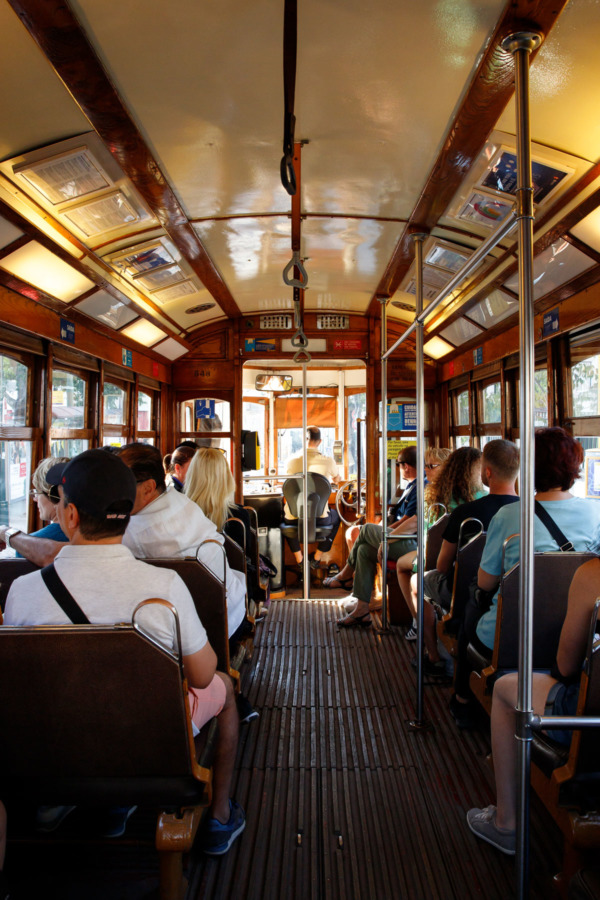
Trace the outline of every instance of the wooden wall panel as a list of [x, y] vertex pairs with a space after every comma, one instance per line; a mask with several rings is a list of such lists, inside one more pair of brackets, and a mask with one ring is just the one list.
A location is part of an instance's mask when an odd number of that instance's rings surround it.
[[232, 391], [235, 384], [235, 367], [228, 360], [219, 360], [207, 361], [190, 359], [181, 363], [173, 369], [173, 388], [178, 391], [198, 391], [202, 392], [209, 388], [214, 388], [223, 391]]
[[[0, 321], [21, 329], [27, 332], [47, 339], [53, 342], [122, 367], [122, 348], [132, 349], [134, 372], [155, 378], [162, 382], [169, 382], [171, 378], [171, 364], [159, 362], [139, 351], [131, 341], [116, 334], [114, 339], [100, 334], [80, 321], [76, 322], [75, 345], [61, 340], [60, 333], [60, 314], [35, 301], [17, 294], [0, 285]], [[63, 314], [65, 318], [72, 319], [67, 307]]]

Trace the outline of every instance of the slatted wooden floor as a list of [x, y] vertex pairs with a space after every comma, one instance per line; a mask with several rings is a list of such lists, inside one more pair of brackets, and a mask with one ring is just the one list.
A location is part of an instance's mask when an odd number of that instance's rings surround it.
[[[465, 823], [465, 810], [493, 802], [493, 777], [486, 759], [489, 747], [485, 726], [476, 732], [458, 732], [446, 708], [451, 689], [438, 686], [425, 687], [426, 711], [434, 726], [417, 734], [406, 726], [413, 713], [416, 674], [410, 665], [416, 646], [405, 642], [401, 628], [382, 635], [374, 629], [339, 632], [335, 625], [340, 612], [330, 593], [327, 600], [274, 600], [266, 621], [258, 626], [255, 654], [243, 673], [244, 689], [261, 717], [241, 729], [234, 794], [247, 811], [247, 828], [226, 857], [215, 861], [194, 850], [189, 859], [187, 900], [472, 900], [506, 900], [513, 897], [513, 861], [472, 837]], [[94, 811], [76, 810], [53, 837], [34, 845], [9, 841], [7, 869], [19, 900], [59, 896], [65, 900], [149, 900], [157, 897], [157, 860], [153, 847], [154, 811], [138, 810], [129, 822], [126, 837], [109, 845], [91, 839]], [[532, 843], [532, 899], [550, 898], [549, 875], [559, 868], [561, 840], [550, 820], [534, 804]], [[33, 810], [23, 817], [32, 822]]]
[[[334, 600], [276, 600], [259, 632], [254, 657], [244, 675], [244, 689], [261, 717], [242, 728], [235, 794], [247, 811], [247, 829], [223, 861], [194, 857], [187, 900], [243, 898], [334, 900], [353, 898], [440, 900], [475, 898], [505, 900], [513, 895], [513, 861], [475, 839], [466, 827], [465, 810], [493, 802], [493, 777], [488, 763], [489, 743], [485, 729], [460, 733], [448, 714], [449, 687], [426, 686], [426, 710], [433, 727], [417, 734], [407, 726], [414, 713], [416, 675], [410, 664], [416, 647], [405, 642], [401, 628], [384, 635], [374, 629], [339, 632], [335, 623], [340, 614]], [[532, 897], [549, 897], [549, 875], [558, 867], [561, 840], [547, 817], [534, 808]]]

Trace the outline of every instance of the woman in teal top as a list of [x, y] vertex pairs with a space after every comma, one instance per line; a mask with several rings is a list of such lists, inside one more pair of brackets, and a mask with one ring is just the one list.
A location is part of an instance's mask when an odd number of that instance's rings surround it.
[[[583, 459], [582, 445], [561, 428], [543, 428], [535, 432], [535, 471], [534, 482], [536, 497], [577, 552], [591, 549], [600, 521], [600, 501], [578, 498], [569, 492], [578, 476]], [[479, 587], [488, 591], [495, 591], [491, 607], [479, 620], [476, 630], [477, 637], [488, 650], [494, 647], [498, 586], [502, 570], [502, 548], [507, 537], [520, 532], [520, 501], [503, 507], [491, 520], [478, 576]], [[539, 517], [534, 516], [534, 551], [539, 552], [558, 551], [557, 543]], [[519, 542], [516, 538], [506, 546], [504, 567], [505, 572], [519, 560]]]
[[[57, 520], [57, 507], [59, 500], [57, 489], [53, 486], [49, 485], [45, 477], [50, 468], [57, 464], [69, 462], [69, 458], [51, 457], [42, 460], [38, 465], [32, 477], [32, 487], [31, 494], [37, 504], [41, 519], [48, 524], [31, 534], [34, 536], [62, 542], [68, 542], [68, 538], [64, 534]], [[22, 555], [17, 552], [16, 556], [23, 559]]]

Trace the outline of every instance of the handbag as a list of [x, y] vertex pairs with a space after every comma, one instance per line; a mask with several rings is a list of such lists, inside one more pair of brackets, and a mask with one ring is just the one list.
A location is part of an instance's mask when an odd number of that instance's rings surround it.
[[568, 540], [547, 511], [538, 500], [534, 501], [535, 509], [535, 513], [545, 526], [558, 545], [560, 552], [574, 552], [575, 548], [571, 541]]

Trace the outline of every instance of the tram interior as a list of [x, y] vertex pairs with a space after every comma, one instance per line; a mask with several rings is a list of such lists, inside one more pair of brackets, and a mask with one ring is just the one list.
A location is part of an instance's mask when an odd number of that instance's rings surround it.
[[[528, 449], [529, 427], [561, 426], [583, 446], [584, 461], [572, 492], [589, 503], [600, 503], [600, 6], [597, 0], [413, 0], [334, 3], [263, 0], [257, 3], [147, 0], [0, 0], [0, 526], [31, 533], [43, 524], [31, 488], [33, 471], [43, 457], [72, 457], [87, 449], [144, 442], [167, 454], [184, 439], [223, 450], [235, 480], [237, 502], [256, 509], [260, 550], [275, 563], [269, 611], [255, 622], [254, 648], [240, 671], [240, 686], [261, 717], [241, 725], [234, 788], [247, 812], [247, 832], [225, 859], [208, 861], [194, 844], [185, 860], [188, 884], [167, 895], [153, 849], [156, 810], [142, 807], [116, 846], [87, 839], [85, 814], [75, 815], [61, 837], [36, 839], [22, 810], [10, 808], [7, 870], [17, 897], [114, 898], [230, 898], [502, 900], [517, 894], [513, 863], [468, 834], [464, 811], [495, 799], [487, 713], [472, 732], [459, 733], [448, 712], [451, 686], [426, 684], [427, 729], [415, 725], [415, 647], [404, 639], [410, 620], [386, 628], [377, 587], [371, 629], [335, 630], [345, 591], [323, 589], [323, 577], [347, 561], [345, 530], [361, 514], [371, 523], [403, 484], [395, 458], [405, 446], [481, 449], [498, 437]], [[318, 576], [304, 586], [280, 527], [287, 460], [305, 444], [303, 406], [307, 424], [321, 428], [323, 454], [336, 460], [341, 480], [328, 502], [346, 518]], [[590, 863], [600, 846], [597, 807], [591, 816], [589, 844], [572, 851], [563, 812], [551, 813], [533, 796], [530, 897], [566, 896], [576, 862]], [[539, 35], [528, 57], [527, 117], [515, 90], [515, 58], [504, 39], [522, 31]], [[515, 223], [530, 209], [532, 222], [531, 303], [524, 302], [522, 242]], [[522, 407], [523, 371], [533, 362], [532, 422]], [[531, 148], [531, 183], [522, 188], [517, 163], [524, 142]], [[0, 589], [9, 585], [12, 550], [0, 552]], [[532, 313], [533, 341], [521, 352], [523, 320]], [[415, 423], [422, 374], [424, 430]], [[399, 341], [388, 362], [385, 383], [380, 358]]]

